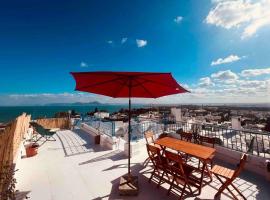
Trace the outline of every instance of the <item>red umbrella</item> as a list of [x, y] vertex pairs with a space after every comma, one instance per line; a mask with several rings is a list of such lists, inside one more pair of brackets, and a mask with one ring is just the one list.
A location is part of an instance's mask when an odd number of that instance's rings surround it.
[[131, 128], [130, 124], [131, 114], [131, 97], [140, 98], [156, 98], [169, 95], [181, 93], [188, 92], [188, 91], [179, 85], [172, 76], [171, 73], [162, 73], [140, 72], [71, 72], [71, 73], [76, 81], [76, 90], [80, 91], [89, 92], [102, 95], [109, 96], [115, 98], [129, 98], [129, 119], [128, 148], [129, 153], [128, 162], [128, 175], [130, 175], [130, 138]]

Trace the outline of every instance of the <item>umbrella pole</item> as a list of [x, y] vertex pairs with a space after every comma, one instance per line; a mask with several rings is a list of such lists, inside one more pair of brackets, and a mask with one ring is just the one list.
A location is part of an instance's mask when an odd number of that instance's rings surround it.
[[[130, 149], [131, 129], [131, 93], [130, 89], [129, 92], [129, 112], [128, 116], [129, 120], [128, 137], [128, 174], [120, 178], [119, 190], [119, 194], [122, 195], [134, 196], [138, 195], [139, 191], [138, 178], [138, 176], [133, 176], [131, 175], [130, 164]], [[129, 87], [129, 88], [131, 88], [130, 84]]]
[[130, 153], [131, 155], [130, 148], [131, 132], [131, 96], [130, 98], [131, 94], [131, 88], [129, 88], [129, 118], [128, 116], [129, 120], [129, 124], [128, 135], [128, 175], [131, 176], [130, 169]]

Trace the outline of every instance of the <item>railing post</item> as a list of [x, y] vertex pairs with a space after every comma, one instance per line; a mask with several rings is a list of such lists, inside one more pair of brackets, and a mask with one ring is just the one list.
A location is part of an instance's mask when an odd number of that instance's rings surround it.
[[112, 121], [112, 136], [115, 136], [115, 123], [116, 122]]

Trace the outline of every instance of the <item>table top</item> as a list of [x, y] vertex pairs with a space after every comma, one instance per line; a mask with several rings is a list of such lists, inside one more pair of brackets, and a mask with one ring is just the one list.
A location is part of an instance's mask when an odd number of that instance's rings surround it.
[[183, 152], [200, 159], [205, 160], [209, 159], [215, 152], [216, 150], [213, 148], [204, 146], [197, 144], [193, 144], [195, 143], [188, 142], [174, 138], [169, 137], [165, 137], [155, 141], [155, 144], [173, 149], [174, 150]]

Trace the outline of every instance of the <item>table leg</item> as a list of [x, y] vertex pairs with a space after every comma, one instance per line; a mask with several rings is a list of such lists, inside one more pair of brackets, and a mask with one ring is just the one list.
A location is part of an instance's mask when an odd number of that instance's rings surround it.
[[161, 146], [162, 152], [162, 154], [160, 155], [164, 156], [166, 147], [165, 146]]
[[206, 165], [206, 162], [203, 162], [202, 172], [201, 175], [200, 182], [199, 193], [200, 196], [201, 192], [203, 184], [204, 173]]

